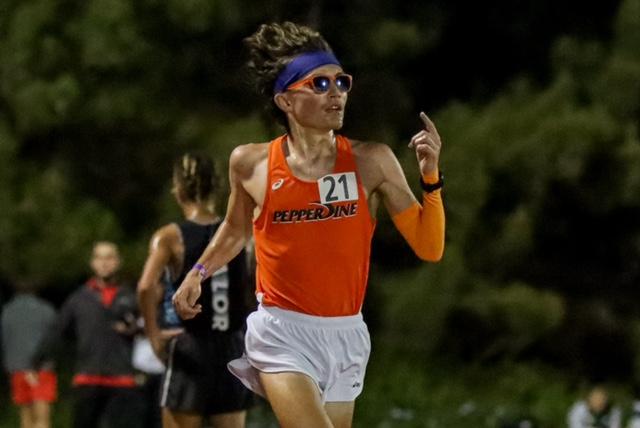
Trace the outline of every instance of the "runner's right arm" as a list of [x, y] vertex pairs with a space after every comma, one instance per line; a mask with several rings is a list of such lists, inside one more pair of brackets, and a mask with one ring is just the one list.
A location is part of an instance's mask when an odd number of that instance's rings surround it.
[[211, 241], [199, 259], [197, 263], [203, 266], [202, 270], [191, 269], [183, 282], [174, 295], [173, 302], [177, 312], [182, 319], [189, 319], [195, 317], [201, 310], [201, 306], [195, 304], [201, 292], [200, 282], [239, 254], [252, 234], [252, 219], [255, 202], [251, 196], [244, 187], [243, 182], [252, 176], [256, 158], [252, 155], [250, 146], [238, 146], [231, 154], [229, 168], [229, 180], [231, 189], [225, 218]]

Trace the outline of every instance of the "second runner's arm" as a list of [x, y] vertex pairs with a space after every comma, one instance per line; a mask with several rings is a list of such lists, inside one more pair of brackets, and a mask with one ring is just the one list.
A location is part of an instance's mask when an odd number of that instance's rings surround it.
[[155, 232], [150, 242], [149, 253], [142, 274], [137, 287], [137, 294], [138, 302], [143, 319], [145, 332], [157, 357], [164, 360], [166, 348], [166, 343], [173, 335], [178, 334], [181, 330], [162, 330], [158, 324], [158, 307], [165, 291], [161, 279], [164, 271], [171, 261], [171, 243], [178, 239], [177, 232], [177, 226], [172, 224], [164, 227]]

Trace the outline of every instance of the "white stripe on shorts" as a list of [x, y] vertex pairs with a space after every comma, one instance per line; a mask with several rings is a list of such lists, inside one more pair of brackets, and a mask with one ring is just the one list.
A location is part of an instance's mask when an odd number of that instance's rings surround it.
[[160, 403], [160, 407], [165, 407], [166, 405], [167, 397], [173, 370], [173, 361], [177, 338], [175, 335], [171, 340], [169, 344], [169, 351], [166, 371], [162, 389], [162, 391]]

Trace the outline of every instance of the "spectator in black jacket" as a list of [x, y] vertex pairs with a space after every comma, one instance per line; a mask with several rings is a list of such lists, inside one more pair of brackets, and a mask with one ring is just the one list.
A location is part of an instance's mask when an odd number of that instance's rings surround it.
[[75, 399], [73, 427], [98, 427], [102, 423], [111, 428], [137, 427], [140, 408], [132, 364], [132, 345], [135, 328], [136, 297], [133, 291], [121, 286], [116, 279], [120, 264], [120, 257], [117, 245], [111, 242], [100, 241], [94, 244], [90, 263], [94, 276], [69, 296], [63, 304], [53, 329], [44, 341], [40, 354], [44, 360], [67, 337], [71, 336], [75, 342], [75, 367], [72, 381]]

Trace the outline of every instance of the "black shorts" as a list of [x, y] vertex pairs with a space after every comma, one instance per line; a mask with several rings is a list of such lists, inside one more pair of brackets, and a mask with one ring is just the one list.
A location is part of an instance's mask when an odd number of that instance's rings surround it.
[[167, 367], [162, 383], [160, 405], [173, 411], [195, 413], [205, 416], [231, 412], [247, 409], [252, 405], [252, 394], [227, 368], [227, 362], [243, 355], [244, 345], [244, 331], [196, 336], [189, 333], [180, 334], [170, 342]]

